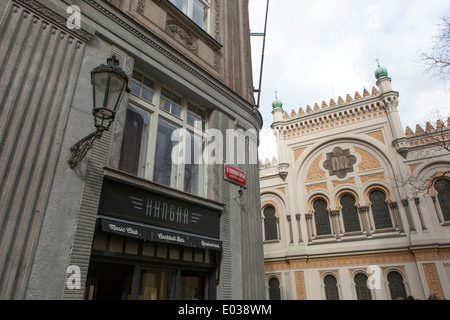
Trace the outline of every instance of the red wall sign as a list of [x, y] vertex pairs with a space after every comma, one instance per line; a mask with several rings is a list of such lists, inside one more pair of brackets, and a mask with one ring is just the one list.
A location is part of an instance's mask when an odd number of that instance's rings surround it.
[[239, 185], [243, 187], [246, 187], [247, 181], [247, 177], [246, 172], [243, 171], [237, 168], [233, 167], [229, 165], [225, 165], [224, 168], [224, 174], [225, 180], [227, 180], [231, 182]]

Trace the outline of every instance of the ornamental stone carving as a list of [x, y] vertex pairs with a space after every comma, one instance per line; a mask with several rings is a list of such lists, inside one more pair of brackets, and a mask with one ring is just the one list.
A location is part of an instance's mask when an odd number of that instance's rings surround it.
[[197, 52], [198, 46], [198, 38], [184, 30], [177, 22], [175, 19], [169, 18], [168, 18], [166, 22], [166, 32], [179, 41], [187, 48], [191, 51], [193, 52]]
[[349, 149], [343, 150], [339, 147], [336, 147], [331, 153], [327, 153], [327, 160], [324, 162], [323, 167], [329, 170], [329, 176], [336, 176], [339, 178], [346, 178], [347, 174], [354, 171], [353, 166], [357, 160], [355, 156], [351, 155]]
[[363, 171], [381, 168], [382, 167], [379, 161], [369, 152], [363, 149], [356, 147], [354, 147], [355, 152], [359, 154], [360, 155], [362, 160], [358, 167], [358, 171]]
[[320, 168], [319, 164], [322, 159], [322, 155], [321, 155], [315, 159], [308, 171], [306, 179], [308, 181], [310, 181], [319, 179], [324, 178], [326, 177], [325, 172]]

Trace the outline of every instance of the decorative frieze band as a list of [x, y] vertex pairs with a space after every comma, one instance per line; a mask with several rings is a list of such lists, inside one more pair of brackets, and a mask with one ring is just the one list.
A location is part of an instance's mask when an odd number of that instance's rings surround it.
[[231, 94], [211, 80], [178, 57], [173, 54], [159, 44], [148, 37], [125, 21], [123, 20], [103, 6], [98, 1], [92, 0], [83, 0], [87, 3], [107, 17], [116, 22], [119, 26], [128, 31], [154, 49], [165, 56], [184, 69], [192, 75], [209, 86], [214, 90], [225, 97], [243, 110], [251, 116], [255, 115], [251, 105], [245, 103]]
[[25, 6], [32, 10], [43, 18], [63, 29], [67, 32], [71, 34], [75, 37], [84, 42], [87, 42], [93, 38], [92, 34], [83, 29], [69, 29], [65, 26], [67, 26], [67, 18], [69, 17], [64, 17], [58, 14], [44, 6], [38, 2], [33, 0], [13, 0], [17, 3]]
[[183, 45], [191, 51], [193, 52], [197, 52], [198, 46], [198, 38], [185, 30], [177, 23], [177, 21], [169, 16], [166, 21], [166, 32], [176, 39], [180, 41]]

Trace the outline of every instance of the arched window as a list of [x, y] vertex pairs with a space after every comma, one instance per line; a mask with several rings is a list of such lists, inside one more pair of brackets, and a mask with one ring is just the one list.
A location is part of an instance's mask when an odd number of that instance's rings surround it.
[[388, 205], [386, 201], [386, 194], [382, 191], [377, 189], [371, 192], [369, 196], [369, 201], [370, 199], [373, 218], [375, 224], [375, 228], [378, 229], [392, 228], [393, 226]]
[[331, 228], [328, 210], [327, 209], [327, 202], [323, 199], [319, 199], [315, 200], [313, 205], [316, 230], [316, 234], [320, 236], [321, 235], [330, 235], [331, 233]]
[[357, 300], [372, 300], [372, 295], [370, 290], [367, 286], [367, 283], [368, 277], [366, 274], [362, 273], [357, 273], [354, 278], [356, 294], [357, 294]]
[[265, 240], [278, 240], [277, 223], [277, 219], [275, 215], [275, 208], [272, 206], [267, 206], [264, 210], [264, 222]]
[[436, 191], [437, 191], [437, 196], [442, 213], [445, 221], [450, 221], [450, 181], [446, 179], [440, 179], [435, 182], [434, 186]]
[[279, 282], [278, 278], [273, 277], [271, 278], [270, 278], [268, 283], [269, 285], [269, 300], [281, 300], [280, 282]]
[[341, 197], [340, 201], [342, 209], [341, 208], [344, 225], [345, 232], [351, 232], [360, 231], [361, 229], [358, 213], [356, 205], [356, 201], [354, 196], [350, 194], [346, 194]]
[[398, 272], [396, 271], [392, 271], [388, 274], [387, 279], [389, 284], [389, 288], [392, 300], [398, 300], [396, 299], [400, 297], [406, 300], [407, 296], [406, 290], [405, 288], [403, 276]]
[[337, 280], [335, 276], [330, 274], [330, 275], [325, 276], [323, 280], [324, 284], [326, 299], [327, 300], [339, 300], [339, 293], [338, 284]]

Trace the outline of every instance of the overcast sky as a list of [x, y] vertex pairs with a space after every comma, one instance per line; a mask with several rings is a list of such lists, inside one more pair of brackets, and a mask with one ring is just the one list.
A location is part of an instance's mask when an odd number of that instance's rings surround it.
[[[276, 145], [270, 127], [273, 121], [271, 104], [277, 90], [279, 99], [283, 101], [283, 109], [290, 114], [293, 108], [297, 113], [300, 106], [305, 110], [307, 105], [313, 107], [315, 103], [329, 102], [331, 98], [346, 97], [347, 93], [353, 97], [357, 90], [361, 95], [365, 87], [370, 91], [377, 84], [373, 72], [378, 68], [375, 59], [379, 59], [382, 66], [388, 69], [394, 91], [399, 91], [399, 111], [403, 128], [409, 126], [414, 130], [416, 124], [423, 123], [436, 109], [445, 116], [450, 115], [450, 84], [424, 72], [425, 68], [419, 61], [419, 52], [432, 48], [432, 39], [442, 22], [441, 17], [450, 16], [450, 0], [384, 0], [380, 1], [352, 0], [271, 0], [269, 8], [260, 111], [264, 119], [259, 156], [262, 160], [276, 156]], [[250, 0], [250, 22], [251, 32], [258, 33], [264, 31], [264, 20], [267, 0]], [[254, 87], [258, 87], [262, 41], [261, 37], [252, 37]]]

